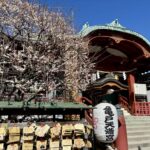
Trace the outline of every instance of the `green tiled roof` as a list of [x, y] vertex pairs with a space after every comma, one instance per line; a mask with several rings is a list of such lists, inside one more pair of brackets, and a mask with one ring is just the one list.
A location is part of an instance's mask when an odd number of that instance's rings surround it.
[[33, 102], [28, 102], [30, 103], [25, 102], [25, 103], [21, 101], [22, 102], [15, 102], [17, 101], [10, 102], [10, 103], [9, 105], [8, 101], [0, 101], [0, 109], [16, 109], [14, 108], [19, 109], [25, 108], [34, 109], [42, 108], [45, 109], [43, 108], [50, 109], [88, 109], [90, 108], [91, 110], [92, 106], [89, 106], [82, 103], [70, 102], [35, 102], [37, 103]]
[[109, 30], [116, 31], [129, 34], [137, 37], [144, 41], [144, 42], [150, 46], [150, 43], [145, 37], [138, 33], [128, 29], [120, 24], [117, 19], [115, 20], [109, 24], [101, 25], [89, 26], [88, 23], [84, 24], [82, 29], [79, 33], [79, 36], [85, 37], [86, 36], [92, 32], [96, 30]]

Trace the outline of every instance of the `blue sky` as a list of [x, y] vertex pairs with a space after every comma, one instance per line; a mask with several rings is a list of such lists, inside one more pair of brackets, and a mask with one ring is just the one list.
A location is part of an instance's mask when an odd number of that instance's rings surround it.
[[90, 26], [91, 25], [101, 25], [112, 22], [114, 19], [118, 19], [121, 24], [129, 29], [133, 30], [141, 34], [147, 38], [150, 42], [150, 0], [41, 0], [41, 3], [48, 5], [51, 8], [55, 7], [59, 7], [67, 13], [71, 13], [71, 9], [74, 13], [73, 18], [75, 27], [77, 31], [81, 30], [82, 27], [84, 23], [88, 22]]

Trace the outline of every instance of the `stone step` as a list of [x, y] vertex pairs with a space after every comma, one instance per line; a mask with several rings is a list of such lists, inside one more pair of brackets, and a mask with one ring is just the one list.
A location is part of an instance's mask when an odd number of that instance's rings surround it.
[[[148, 119], [142, 119], [144, 120], [140, 119], [138, 120], [136, 119], [124, 119], [128, 122], [140, 122], [142, 121], [146, 122], [150, 122], [150, 120]], [[129, 117], [130, 117], [130, 116], [129, 115]]]
[[129, 113], [130, 114], [127, 110], [123, 109], [120, 109], [124, 112], [122, 113]]
[[[150, 147], [141, 147], [141, 150], [150, 150]], [[129, 148], [129, 150], [139, 150], [137, 146], [136, 148]]]
[[131, 141], [129, 142], [133, 141], [137, 141], [138, 143], [138, 141], [150, 139], [150, 134], [146, 135], [137, 135], [139, 136], [136, 135], [128, 136], [128, 141]]
[[141, 146], [141, 150], [150, 150], [150, 116], [125, 116], [126, 127], [127, 131], [128, 145], [128, 150], [139, 150], [138, 147], [139, 146]]
[[138, 119], [129, 119], [131, 120], [127, 119], [129, 120], [125, 119], [127, 122], [139, 122], [143, 121], [146, 122], [150, 122], [150, 120], [148, 119], [144, 119], [142, 120], [143, 119], [136, 120]]
[[[130, 122], [128, 123], [135, 122], [150, 122], [150, 120], [146, 119], [141, 120], [143, 119], [136, 120], [138, 119], [126, 119], [125, 117], [125, 119], [127, 123]], [[129, 115], [128, 117], [130, 117]], [[127, 116], [126, 115], [126, 117], [127, 117]]]
[[128, 136], [138, 135], [136, 136], [145, 135], [150, 135], [150, 131], [144, 130], [146, 131], [141, 130], [135, 131], [128, 131], [127, 129], [127, 136], [130, 137]]
[[131, 114], [127, 111], [123, 111], [124, 114]]
[[[144, 120], [140, 119], [139, 120], [137, 119], [126, 119], [125, 117], [126, 122], [130, 122], [128, 123], [133, 122], [150, 122], [150, 120], [148, 119], [142, 119]], [[128, 117], [130, 117], [129, 115]]]
[[123, 112], [124, 116], [131, 116], [131, 114], [127, 112]]
[[139, 127], [146, 126], [150, 126], [150, 122], [126, 122], [126, 127]]
[[150, 116], [128, 116], [130, 117], [125, 117], [126, 120], [149, 120], [150, 122]]
[[148, 131], [149, 130], [150, 132], [150, 124], [142, 125], [144, 124], [131, 124], [133, 125], [126, 126], [126, 129], [129, 131], [133, 130], [132, 131], [134, 130], [136, 132], [138, 130], [144, 130], [142, 131], [147, 130]]
[[131, 148], [135, 148], [139, 146], [144, 147], [150, 147], [150, 139], [146, 139], [148, 140], [141, 140], [137, 142], [138, 141], [129, 141], [128, 139], [128, 148], [130, 149]]
[[126, 117], [127, 116], [131, 116], [131, 114], [127, 112], [123, 112], [124, 116]]
[[124, 113], [130, 113], [126, 110], [123, 110]]

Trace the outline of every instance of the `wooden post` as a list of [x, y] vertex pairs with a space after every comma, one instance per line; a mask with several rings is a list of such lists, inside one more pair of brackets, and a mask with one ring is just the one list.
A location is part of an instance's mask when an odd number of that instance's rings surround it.
[[134, 88], [135, 78], [133, 74], [129, 74], [128, 76], [128, 80], [129, 92], [129, 104], [131, 108], [131, 111], [133, 111], [132, 108], [133, 102], [135, 102], [135, 92]]
[[119, 128], [118, 135], [117, 139], [115, 143], [116, 143], [117, 150], [128, 150], [128, 145], [127, 136], [126, 127], [125, 120], [123, 115], [120, 115], [118, 118], [119, 124]]

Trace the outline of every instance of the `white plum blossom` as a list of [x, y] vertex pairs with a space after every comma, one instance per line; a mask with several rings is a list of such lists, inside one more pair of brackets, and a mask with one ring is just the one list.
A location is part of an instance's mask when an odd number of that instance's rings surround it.
[[24, 96], [32, 91], [32, 96], [44, 91], [48, 93], [55, 90], [56, 91], [59, 89], [62, 93], [62, 90], [69, 91], [70, 96], [73, 98], [77, 97], [79, 91], [85, 89], [90, 80], [89, 75], [90, 70], [93, 66], [88, 57], [89, 53], [88, 49], [86, 44], [81, 37], [76, 36], [73, 28], [67, 20], [63, 15], [62, 11], [51, 11], [35, 3], [29, 3], [28, 1], [20, 0], [1, 0], [0, 3], [0, 76], [1, 80], [0, 84], [1, 88], [1, 98], [7, 97], [9, 100], [12, 96], [22, 95], [21, 99], [26, 97]]

